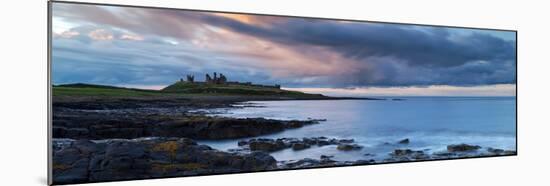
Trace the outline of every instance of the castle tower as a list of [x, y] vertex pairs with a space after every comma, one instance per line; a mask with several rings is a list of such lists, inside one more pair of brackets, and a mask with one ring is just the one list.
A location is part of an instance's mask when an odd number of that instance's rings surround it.
[[187, 77], [187, 82], [193, 83], [194, 81], [194, 75], [187, 75], [186, 79]]
[[213, 81], [211, 77], [208, 73], [206, 73], [205, 78], [205, 82], [208, 83], [212, 83]]
[[220, 84], [224, 84], [228, 81], [227, 80], [226, 76], [221, 73], [220, 72], [219, 82]]

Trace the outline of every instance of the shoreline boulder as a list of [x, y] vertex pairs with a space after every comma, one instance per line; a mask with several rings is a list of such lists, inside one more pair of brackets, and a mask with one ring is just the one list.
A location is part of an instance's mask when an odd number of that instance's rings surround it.
[[136, 179], [155, 178], [175, 176], [180, 176], [251, 171], [269, 170], [277, 168], [277, 161], [267, 153], [261, 151], [244, 154], [219, 151], [205, 145], [200, 145], [188, 138], [138, 138], [140, 139], [125, 140], [121, 139], [96, 142], [85, 140], [79, 140], [64, 144], [56, 143], [60, 145], [53, 153], [53, 176], [54, 184], [62, 184]]
[[480, 149], [481, 147], [477, 145], [459, 144], [455, 145], [448, 145], [447, 147], [447, 151], [450, 152], [457, 152], [474, 151]]
[[410, 142], [411, 141], [407, 138], [402, 140], [401, 140], [397, 143], [402, 144], [409, 144]]
[[362, 146], [355, 144], [341, 144], [337, 146], [337, 149], [343, 151], [359, 150], [363, 148]]

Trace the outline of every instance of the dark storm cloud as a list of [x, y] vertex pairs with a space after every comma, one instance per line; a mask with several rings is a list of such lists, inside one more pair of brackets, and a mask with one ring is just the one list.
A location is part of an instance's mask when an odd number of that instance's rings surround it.
[[[76, 61], [90, 61], [84, 65], [93, 69], [106, 64], [119, 65], [111, 69], [123, 70], [120, 65], [127, 65], [134, 69], [133, 73], [124, 74], [113, 71], [111, 77], [108, 72], [102, 74], [119, 84], [129, 80], [133, 83], [167, 83], [186, 73], [202, 74], [213, 71], [224, 71], [236, 80], [245, 81], [252, 79], [258, 83], [279, 84], [296, 87], [334, 87], [446, 85], [465, 86], [503, 84], [515, 84], [515, 35], [511, 41], [498, 36], [504, 32], [496, 31], [372, 23], [366, 23], [266, 16], [251, 16], [235, 14], [219, 14], [172, 10], [112, 7], [108, 8], [99, 6], [83, 5], [55, 4], [53, 15], [64, 23], [71, 23], [74, 31], [82, 34], [71, 39], [80, 41], [80, 45], [71, 44], [69, 39], [59, 36], [54, 42], [54, 48], [60, 63], [68, 63], [69, 59]], [[115, 40], [125, 34], [137, 34], [146, 39], [141, 42], [129, 43], [125, 41]], [[116, 39], [102, 47], [91, 47], [87, 45], [97, 45], [107, 32]], [[251, 42], [256, 42], [249, 38], [275, 43], [259, 51], [256, 45], [245, 45]], [[210, 47], [202, 48], [192, 42], [200, 39]], [[171, 70], [165, 74], [153, 72], [173, 68], [184, 69], [179, 71]], [[178, 41], [179, 46], [165, 44], [167, 39]], [[139, 80], [140, 76], [145, 74], [153, 80], [148, 81]], [[232, 33], [218, 33], [217, 28], [227, 30]], [[105, 28], [102, 33], [90, 34], [100, 28]], [[274, 52], [277, 47], [286, 51]], [[75, 76], [82, 77], [72, 72], [66, 72]], [[285, 61], [286, 65], [276, 65]], [[71, 76], [67, 75], [65, 80], [69, 80]]]
[[487, 34], [476, 33], [458, 38], [459, 41], [453, 41], [449, 38], [451, 34], [448, 28], [432, 27], [422, 27], [405, 25], [362, 23], [343, 23], [335, 21], [319, 20], [312, 20], [297, 18], [290, 18], [285, 22], [280, 22], [267, 28], [243, 23], [235, 20], [214, 16], [203, 16], [202, 20], [208, 23], [232, 29], [236, 32], [248, 34], [295, 46], [312, 45], [329, 47], [344, 54], [348, 57], [360, 59], [375, 56], [392, 56], [407, 60], [412, 65], [444, 67], [461, 65], [473, 60], [515, 60], [515, 44]]
[[[454, 33], [452, 29], [437, 27], [425, 27], [405, 25], [362, 23], [343, 23], [335, 21], [301, 19], [302, 18], [290, 18], [285, 22], [280, 22], [269, 27], [264, 27], [243, 23], [235, 20], [213, 16], [204, 16], [201, 20], [211, 24], [228, 28], [236, 32], [247, 34], [284, 44], [296, 50], [305, 50], [309, 46], [319, 46], [326, 47], [341, 54], [346, 57], [362, 62], [366, 64], [364, 68], [348, 77], [336, 77], [332, 79], [339, 85], [353, 85], [400, 86], [437, 84], [460, 85], [473, 85], [515, 83], [515, 42], [506, 40], [483, 32], [467, 34]], [[404, 68], [407, 72], [401, 72]]]

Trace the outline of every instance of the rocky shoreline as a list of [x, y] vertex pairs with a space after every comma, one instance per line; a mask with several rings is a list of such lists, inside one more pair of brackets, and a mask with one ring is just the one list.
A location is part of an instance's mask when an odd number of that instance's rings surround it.
[[191, 115], [185, 114], [168, 116], [156, 114], [125, 114], [122, 116], [115, 114], [109, 114], [93, 112], [71, 111], [67, 111], [53, 116], [53, 138], [60, 138], [83, 139], [112, 139], [116, 138], [125, 139], [129, 139], [145, 137], [182, 137], [196, 139], [230, 139], [248, 137], [252, 137], [279, 132], [288, 129], [299, 128], [307, 125], [318, 124], [321, 120], [309, 119], [311, 120], [276, 120], [260, 118], [239, 118], [213, 117], [201, 115]]
[[101, 99], [93, 101], [89, 98], [82, 100], [54, 98], [53, 107], [53, 138], [88, 139], [131, 139], [145, 137], [172, 137], [198, 139], [231, 139], [257, 136], [279, 132], [288, 129], [299, 128], [307, 125], [316, 124], [324, 120], [317, 119], [301, 120], [278, 120], [259, 118], [235, 118], [207, 116], [203, 113], [191, 112], [200, 109], [208, 109], [232, 107], [234, 103], [229, 100], [202, 101], [182, 99], [169, 100], [159, 99], [148, 100], [134, 99], [123, 99], [109, 100]]
[[268, 154], [263, 152], [255, 152], [247, 154], [238, 154], [219, 151], [205, 145], [200, 145], [188, 138], [143, 138], [128, 140], [107, 140], [100, 142], [96, 142], [88, 140], [77, 140], [58, 142], [54, 141], [54, 145], [53, 160], [53, 178], [57, 184], [68, 183], [76, 183], [119, 180], [138, 179], [196, 175], [250, 171], [270, 170], [276, 168], [276, 160]]
[[371, 164], [471, 157], [514, 155], [515, 151], [465, 144], [450, 144], [445, 151], [435, 152], [406, 148], [411, 140], [403, 139], [392, 144], [396, 147], [381, 160], [372, 158], [373, 154], [365, 154], [364, 159], [352, 161], [336, 161], [334, 156], [322, 155], [318, 158], [307, 158], [292, 160], [277, 161], [270, 153], [289, 149], [296, 151], [324, 147], [334, 148], [342, 153], [349, 153], [365, 149], [353, 139], [340, 139], [323, 137], [293, 138], [255, 138], [238, 141], [235, 149], [222, 151], [198, 143], [194, 140], [214, 140], [247, 138], [260, 136], [322, 123], [323, 119], [293, 120], [277, 120], [261, 118], [235, 118], [208, 116], [202, 112], [191, 112], [198, 109], [231, 108], [235, 102], [230, 100], [196, 101], [183, 99], [169, 100], [138, 100], [126, 99], [89, 101], [74, 99], [62, 100], [54, 98], [53, 111], [53, 180], [57, 184], [168, 177], [272, 170]]
[[[391, 152], [387, 154], [387, 158], [380, 160], [376, 160], [369, 158], [375, 155], [370, 153], [364, 154], [365, 158], [354, 161], [335, 161], [333, 156], [327, 155], [322, 155], [317, 159], [307, 158], [295, 160], [278, 161], [277, 169], [322, 167], [371, 164], [382, 163], [434, 160], [474, 157], [496, 156], [509, 155], [515, 155], [517, 151], [499, 149], [490, 147], [484, 148], [477, 145], [463, 144], [455, 144], [447, 145], [445, 151], [428, 152], [428, 149], [419, 150], [415, 150], [407, 148], [396, 148]], [[347, 151], [359, 150], [364, 147], [355, 143], [355, 139], [342, 139], [322, 137], [314, 137], [298, 139], [299, 138], [283, 138], [273, 139], [261, 138], [238, 141], [239, 148], [235, 149], [229, 149], [229, 152], [249, 153], [252, 152], [263, 152], [270, 153], [286, 149], [291, 149], [294, 151], [298, 151], [310, 148], [321, 147], [331, 145], [335, 148], [343, 153]], [[409, 138], [400, 140], [394, 144], [386, 142], [387, 145], [406, 145], [410, 143]]]
[[436, 152], [430, 154], [422, 150], [402, 149], [396, 149], [390, 153], [388, 157], [382, 161], [378, 161], [368, 158], [369, 154], [365, 154], [365, 159], [353, 161], [334, 161], [332, 156], [322, 155], [317, 159], [307, 158], [295, 160], [278, 161], [268, 153], [289, 148], [295, 151], [303, 150], [303, 148], [296, 148], [297, 144], [313, 146], [322, 146], [331, 145], [340, 150], [348, 151], [338, 148], [342, 145], [360, 146], [354, 143], [354, 139], [331, 139], [324, 137], [305, 138], [301, 139], [291, 138], [267, 139], [263, 138], [246, 140], [239, 142], [240, 149], [234, 149], [227, 152], [214, 149], [206, 145], [197, 144], [194, 140], [187, 138], [171, 138], [153, 137], [153, 138], [89, 140], [54, 139], [53, 163], [54, 179], [57, 183], [75, 183], [120, 180], [153, 178], [210, 174], [260, 171], [267, 170], [324, 167], [355, 165], [365, 165], [383, 163], [474, 157], [509, 155], [515, 155], [516, 151], [490, 148], [484, 148], [475, 145], [459, 144], [448, 145], [446, 151]]
[[319, 123], [323, 121], [314, 119], [304, 120], [276, 120], [260, 118], [232, 118], [207, 116], [203, 113], [193, 113], [192, 110], [231, 107], [234, 102], [227, 100], [202, 101], [181, 99], [158, 100], [110, 99], [90, 100], [94, 98], [54, 98], [53, 107], [53, 179], [56, 184], [152, 178], [238, 172], [245, 172], [276, 169], [277, 164], [276, 160], [266, 152], [257, 151], [246, 153], [235, 153], [219, 151], [208, 146], [197, 144], [194, 140], [206, 139], [211, 140], [230, 139], [259, 136]]
[[362, 148], [362, 147], [356, 144], [353, 144], [354, 140], [352, 139], [336, 139], [334, 138], [330, 139], [326, 137], [314, 137], [310, 138], [304, 138], [300, 139], [296, 138], [281, 138], [275, 139], [259, 138], [239, 141], [238, 145], [241, 149], [230, 149], [230, 151], [258, 151], [273, 152], [281, 150], [290, 148], [296, 151], [307, 149], [313, 146], [319, 147], [329, 145], [336, 145], [338, 150], [346, 151], [351, 150], [356, 150]]

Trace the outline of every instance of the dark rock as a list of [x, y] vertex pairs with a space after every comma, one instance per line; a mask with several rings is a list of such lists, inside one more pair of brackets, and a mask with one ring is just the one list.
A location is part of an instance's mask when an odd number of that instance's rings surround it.
[[317, 140], [310, 138], [303, 138], [302, 141], [307, 144], [312, 145], [316, 145], [317, 144]]
[[238, 146], [241, 146], [248, 145], [248, 141], [244, 140], [240, 140], [242, 141], [238, 141]]
[[515, 155], [518, 153], [516, 151], [510, 150], [505, 150], [503, 153], [503, 155]]
[[480, 149], [481, 147], [476, 145], [460, 144], [456, 145], [448, 145], [447, 147], [447, 151], [452, 152], [459, 152], [470, 151], [474, 151]]
[[487, 151], [493, 154], [499, 154], [504, 153], [504, 150], [502, 149], [488, 148]]
[[393, 153], [390, 155], [395, 156], [402, 156], [409, 155], [413, 153], [413, 151], [409, 149], [395, 149]]
[[291, 129], [319, 123], [322, 120], [293, 120], [289, 121], [258, 118], [236, 118], [182, 115], [167, 116], [161, 115], [131, 114], [111, 114], [88, 112], [84, 113], [81, 111], [57, 109], [54, 113], [53, 122], [53, 138], [60, 138], [83, 139], [131, 139], [143, 137], [182, 137], [196, 139], [229, 139], [258, 136], [282, 131], [287, 129]]
[[337, 146], [337, 148], [338, 150], [345, 151], [358, 150], [362, 148], [362, 146], [355, 144], [341, 144]]
[[300, 139], [294, 138], [263, 139], [264, 138], [244, 140], [238, 142], [238, 146], [243, 150], [238, 150], [243, 152], [246, 148], [252, 151], [257, 151], [272, 152], [289, 148], [291, 148], [294, 150], [301, 150], [309, 148], [313, 145], [321, 146], [330, 145], [342, 145], [342, 150], [346, 150], [346, 148], [352, 148], [348, 150], [354, 150], [359, 149], [362, 147], [355, 144], [351, 144], [355, 141], [352, 139], [329, 139], [325, 137], [313, 137], [309, 138], [304, 138]]
[[83, 182], [88, 181], [88, 172], [89, 158], [89, 154], [81, 154], [78, 148], [71, 147], [65, 148], [55, 153], [54, 154], [52, 167], [53, 171], [53, 179], [61, 183], [66, 183]]
[[78, 160], [67, 167], [63, 167], [65, 166], [61, 164], [54, 164], [53, 168], [54, 170], [54, 180], [56, 180], [59, 182], [65, 183], [86, 182], [88, 179], [88, 172], [87, 168], [89, 161], [89, 159], [85, 158]]
[[317, 167], [321, 165], [321, 162], [318, 160], [313, 159], [309, 158], [303, 158], [305, 159], [296, 160], [284, 161], [280, 167], [278, 168], [304, 168], [313, 167]]
[[422, 151], [416, 151], [409, 149], [396, 149], [391, 153], [390, 154], [391, 158], [386, 160], [387, 161], [400, 161], [415, 160], [419, 160], [428, 159], [431, 157]]
[[302, 142], [297, 142], [299, 143], [293, 143], [292, 145], [292, 149], [295, 150], [302, 150], [310, 147], [311, 146], [307, 144]]
[[276, 161], [273, 157], [266, 153], [262, 152], [254, 152], [252, 153], [244, 156], [244, 163], [242, 167], [242, 169], [247, 170], [252, 170], [256, 171], [261, 170], [268, 170], [276, 168]]
[[321, 160], [317, 160], [308, 158], [297, 160], [282, 161], [278, 163], [281, 165], [277, 168], [282, 169], [303, 168], [324, 167], [338, 166], [347, 165], [360, 165], [371, 164], [376, 163], [375, 160], [368, 160], [346, 161], [335, 161], [331, 159], [330, 160], [330, 156], [323, 156], [322, 155]]
[[352, 162], [353, 165], [357, 165], [370, 164], [374, 164], [375, 162], [375, 160], [371, 159], [367, 160], [358, 160], [354, 162]]
[[320, 158], [320, 164], [325, 164], [336, 163], [337, 161], [330, 159], [334, 157], [333, 156], [329, 156], [321, 155]]
[[339, 142], [337, 143], [353, 143], [354, 141], [354, 139], [341, 139], [337, 141]]
[[489, 155], [511, 155], [516, 154], [516, 151], [506, 150], [494, 148], [488, 148], [487, 150], [489, 153]]
[[276, 168], [276, 160], [268, 154], [261, 152], [254, 152], [246, 154], [229, 153], [216, 150], [204, 145], [198, 145], [192, 140], [185, 138], [147, 138], [145, 139], [123, 140], [108, 140], [96, 143], [84, 140], [72, 142], [62, 147], [58, 147], [53, 156], [53, 179], [55, 184], [88, 182], [151, 178], [171, 176], [196, 175], [219, 173], [227, 173], [247, 171], [268, 170]]
[[408, 138], [401, 140], [397, 143], [402, 144], [409, 144], [410, 142]]
[[251, 152], [249, 148], [231, 148], [233, 149], [228, 149], [227, 152], [235, 153], [239, 153], [244, 154], [249, 153]]
[[331, 143], [329, 141], [325, 140], [318, 140], [317, 143], [318, 146], [322, 146], [331, 145]]
[[255, 139], [250, 141], [249, 142], [249, 146], [250, 150], [255, 151], [264, 151], [271, 152], [281, 150], [288, 147], [283, 142], [270, 139]]
[[434, 156], [445, 157], [452, 157], [457, 155], [457, 153], [444, 151], [445, 152], [437, 152], [433, 153]]

